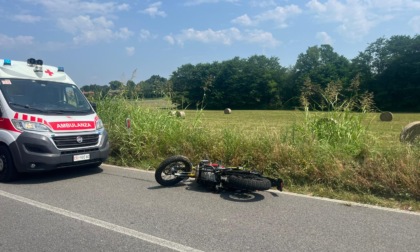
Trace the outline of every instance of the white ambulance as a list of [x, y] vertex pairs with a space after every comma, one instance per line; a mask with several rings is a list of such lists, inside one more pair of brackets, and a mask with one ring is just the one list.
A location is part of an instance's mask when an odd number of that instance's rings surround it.
[[69, 167], [88, 166], [98, 166], [107, 159], [109, 152], [108, 134], [105, 130], [102, 122], [92, 106], [72, 80], [64, 71], [64, 67], [58, 67], [43, 65], [43, 61], [30, 58], [25, 62], [6, 59], [0, 59], [0, 182], [6, 182], [15, 179], [20, 172], [35, 172]]

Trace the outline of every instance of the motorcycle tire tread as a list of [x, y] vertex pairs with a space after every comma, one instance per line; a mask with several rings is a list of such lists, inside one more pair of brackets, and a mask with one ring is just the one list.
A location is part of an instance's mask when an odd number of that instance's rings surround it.
[[227, 180], [226, 185], [229, 187], [242, 190], [257, 191], [262, 191], [270, 189], [272, 185], [270, 180], [266, 178], [256, 175], [251, 174], [247, 175], [242, 175], [236, 174], [238, 175], [230, 175]]
[[175, 155], [177, 156], [172, 156], [162, 161], [158, 167], [155, 172], [155, 179], [160, 185], [165, 186], [173, 186], [183, 180], [185, 178], [178, 177], [168, 180], [166, 180], [162, 178], [162, 174], [165, 169], [165, 168], [174, 163], [182, 162], [185, 166], [185, 169], [182, 170], [185, 172], [191, 172], [192, 168], [192, 164], [188, 158], [184, 156], [180, 155]]

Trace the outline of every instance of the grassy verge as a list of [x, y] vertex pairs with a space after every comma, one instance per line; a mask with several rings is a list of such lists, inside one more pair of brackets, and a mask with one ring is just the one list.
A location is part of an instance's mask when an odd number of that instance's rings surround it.
[[[185, 120], [170, 115], [169, 110], [159, 109], [135, 102], [114, 98], [98, 101], [98, 112], [105, 124], [110, 136], [112, 149], [110, 163], [152, 170], [165, 158], [171, 155], [180, 154], [187, 156], [195, 163], [204, 158], [215, 160], [222, 160], [224, 164], [235, 166], [240, 165], [257, 169], [267, 175], [280, 177], [285, 180], [286, 190], [296, 192], [377, 205], [420, 211], [420, 148], [399, 143], [398, 138], [400, 129], [419, 115], [397, 114], [393, 122], [379, 122], [378, 114], [350, 113], [307, 113], [299, 111], [235, 111], [227, 116], [221, 111], [186, 111]], [[129, 131], [125, 126], [125, 119], [130, 117], [132, 126]]]

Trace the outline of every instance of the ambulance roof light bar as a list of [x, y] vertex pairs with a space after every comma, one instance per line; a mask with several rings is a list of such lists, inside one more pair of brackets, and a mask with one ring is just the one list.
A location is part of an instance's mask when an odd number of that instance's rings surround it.
[[41, 66], [43, 65], [43, 61], [39, 59], [37, 60], [33, 59], [35, 58], [30, 58], [27, 60], [27, 64], [31, 66], [36, 65]]
[[33, 65], [34, 67], [34, 72], [42, 72], [42, 69], [43, 61], [39, 59], [37, 60], [33, 59], [35, 58], [30, 58], [27, 60], [27, 64], [32, 67]]

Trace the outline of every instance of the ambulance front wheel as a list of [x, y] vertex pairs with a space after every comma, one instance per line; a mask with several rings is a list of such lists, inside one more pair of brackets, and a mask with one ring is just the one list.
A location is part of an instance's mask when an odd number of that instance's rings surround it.
[[13, 180], [17, 178], [18, 173], [16, 169], [11, 155], [9, 150], [6, 145], [5, 147], [4, 145], [0, 145], [0, 182], [8, 182]]

